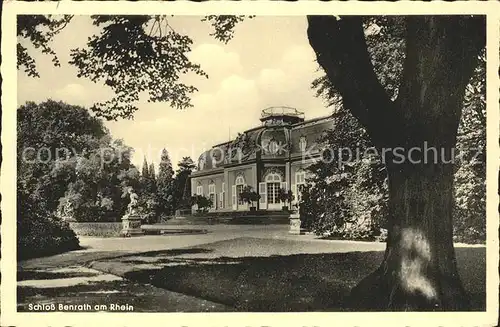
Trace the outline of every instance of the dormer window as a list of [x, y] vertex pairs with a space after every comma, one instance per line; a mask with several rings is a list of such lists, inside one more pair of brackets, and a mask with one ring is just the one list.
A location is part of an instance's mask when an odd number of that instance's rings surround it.
[[279, 150], [279, 146], [277, 141], [275, 139], [271, 139], [268, 145], [268, 149], [269, 153], [273, 154], [277, 154]]
[[299, 142], [299, 148], [301, 152], [305, 152], [307, 147], [307, 140], [305, 136], [301, 136]]

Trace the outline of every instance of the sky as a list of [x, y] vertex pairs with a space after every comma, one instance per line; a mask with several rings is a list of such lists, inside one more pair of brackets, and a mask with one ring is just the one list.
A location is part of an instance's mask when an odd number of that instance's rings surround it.
[[[308, 42], [306, 31], [307, 27], [306, 17], [255, 17], [236, 26], [234, 38], [227, 44], [221, 43], [209, 35], [212, 30], [208, 23], [200, 21], [202, 17], [192, 16], [169, 17], [169, 23], [177, 32], [189, 35], [193, 40], [192, 50], [189, 54], [190, 60], [200, 64], [202, 69], [209, 75], [208, 79], [198, 76], [185, 76], [185, 81], [197, 87], [199, 91], [191, 96], [193, 107], [183, 110], [172, 109], [168, 103], [147, 103], [147, 98], [141, 99], [133, 119], [105, 123], [114, 138], [120, 138], [135, 151], [131, 161], [141, 168], [144, 156], [151, 162], [158, 163], [161, 150], [167, 148], [174, 166], [184, 156], [191, 156], [195, 162], [203, 151], [218, 143], [226, 141], [247, 129], [260, 125], [259, 117], [262, 109], [272, 106], [290, 106], [304, 112], [307, 119], [327, 115], [331, 112], [322, 100], [315, 97], [310, 83], [319, 75], [314, 53]], [[113, 97], [112, 91], [104, 86], [76, 76], [76, 68], [68, 64], [70, 49], [85, 46], [88, 37], [100, 31], [92, 25], [89, 16], [76, 16], [68, 26], [54, 38], [52, 45], [61, 62], [61, 67], [53, 67], [50, 57], [34, 50], [30, 52], [36, 61], [41, 78], [28, 77], [23, 71], [18, 71], [18, 106], [28, 101], [41, 102], [50, 99], [63, 101], [70, 104], [90, 107], [93, 103], [107, 100]]]

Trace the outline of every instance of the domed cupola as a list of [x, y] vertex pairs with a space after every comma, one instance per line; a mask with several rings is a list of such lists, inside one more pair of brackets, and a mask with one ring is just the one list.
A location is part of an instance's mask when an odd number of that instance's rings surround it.
[[261, 119], [260, 119], [264, 127], [260, 134], [259, 143], [262, 155], [271, 157], [284, 156], [290, 149], [290, 129], [291, 125], [304, 121], [304, 114], [293, 108], [285, 107], [270, 107], [262, 111]]
[[290, 125], [304, 121], [304, 113], [299, 111], [294, 108], [282, 106], [278, 107], [270, 107], [263, 110], [261, 116], [260, 120], [264, 126], [277, 126]]

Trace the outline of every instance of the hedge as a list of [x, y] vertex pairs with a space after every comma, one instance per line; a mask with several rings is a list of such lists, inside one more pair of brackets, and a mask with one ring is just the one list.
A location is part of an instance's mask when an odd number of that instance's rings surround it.
[[23, 217], [18, 217], [17, 230], [17, 256], [18, 260], [52, 255], [74, 250], [80, 249], [79, 241], [76, 235], [67, 223], [52, 217], [41, 217], [33, 216], [29, 217], [25, 216]]
[[122, 229], [122, 222], [70, 222], [69, 225], [72, 230], [79, 236], [105, 237], [119, 237]]

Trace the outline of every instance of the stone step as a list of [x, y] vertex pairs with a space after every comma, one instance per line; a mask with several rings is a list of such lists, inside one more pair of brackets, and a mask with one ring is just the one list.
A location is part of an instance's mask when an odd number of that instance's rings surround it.
[[289, 214], [285, 213], [281, 213], [279, 214], [276, 213], [268, 215], [250, 215], [230, 217], [209, 217], [211, 216], [201, 217], [192, 216], [184, 217], [176, 217], [162, 222], [163, 225], [194, 225], [217, 224], [289, 224]]

